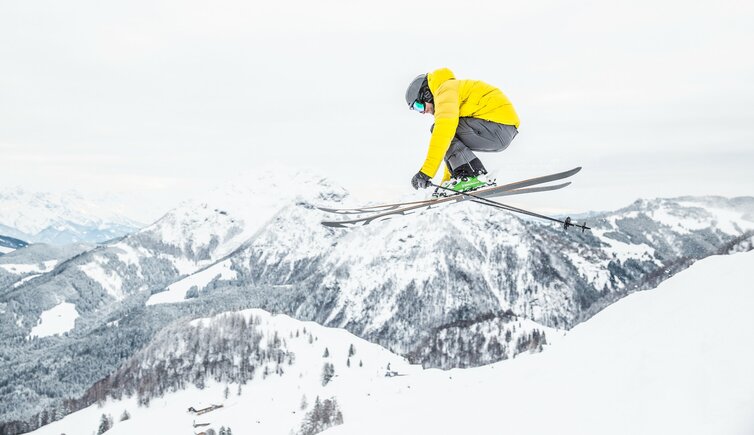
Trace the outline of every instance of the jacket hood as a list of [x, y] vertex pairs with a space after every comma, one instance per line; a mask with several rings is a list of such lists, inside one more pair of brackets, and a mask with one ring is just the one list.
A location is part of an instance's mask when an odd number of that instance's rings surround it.
[[428, 84], [431, 92], [434, 96], [438, 88], [444, 83], [449, 80], [455, 79], [455, 77], [451, 70], [447, 68], [440, 68], [428, 74]]

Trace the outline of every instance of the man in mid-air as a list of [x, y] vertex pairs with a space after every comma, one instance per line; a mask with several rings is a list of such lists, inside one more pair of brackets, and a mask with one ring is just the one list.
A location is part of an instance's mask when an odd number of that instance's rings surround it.
[[518, 132], [519, 119], [511, 103], [504, 93], [495, 87], [481, 81], [471, 80], [457, 80], [449, 69], [443, 68], [430, 73], [417, 76], [411, 83], [406, 92], [406, 101], [410, 108], [421, 113], [434, 115], [435, 120], [426, 159], [421, 169], [410, 181], [415, 189], [429, 187], [442, 161], [446, 161], [442, 186], [459, 192], [477, 189], [495, 183], [486, 177], [487, 172], [475, 152], [498, 152], [506, 149]]

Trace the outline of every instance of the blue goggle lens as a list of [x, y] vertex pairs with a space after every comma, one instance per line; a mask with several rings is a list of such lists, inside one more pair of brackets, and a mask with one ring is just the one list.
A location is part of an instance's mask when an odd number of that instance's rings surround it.
[[425, 104], [417, 100], [415, 101], [414, 101], [411, 107], [411, 109], [416, 111], [423, 112], [425, 109]]

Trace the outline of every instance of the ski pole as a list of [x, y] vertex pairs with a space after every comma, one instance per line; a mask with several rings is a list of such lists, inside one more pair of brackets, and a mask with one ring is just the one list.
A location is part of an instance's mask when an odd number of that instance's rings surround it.
[[433, 183], [429, 183], [431, 186], [454, 193], [454, 194], [467, 196], [474, 199], [472, 201], [498, 208], [508, 211], [515, 212], [563, 224], [563, 228], [567, 229], [572, 226], [582, 229], [582, 233], [587, 229], [592, 229], [584, 223], [580, 225], [572, 223], [571, 217], [567, 217], [565, 221], [554, 218], [533, 212], [504, 204], [479, 196], [472, 194], [469, 192], [458, 192], [452, 189], [438, 185]]

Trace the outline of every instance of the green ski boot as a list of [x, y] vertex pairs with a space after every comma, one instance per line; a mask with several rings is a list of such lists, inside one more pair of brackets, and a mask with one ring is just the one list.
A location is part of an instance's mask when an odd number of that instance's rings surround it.
[[[481, 174], [477, 176], [469, 177], [453, 178], [443, 183], [442, 187], [452, 190], [459, 193], [476, 190], [483, 187], [493, 186], [496, 184], [495, 180], [488, 178], [487, 174]], [[437, 188], [433, 194], [433, 197], [440, 197], [449, 196], [454, 194], [447, 190]]]

